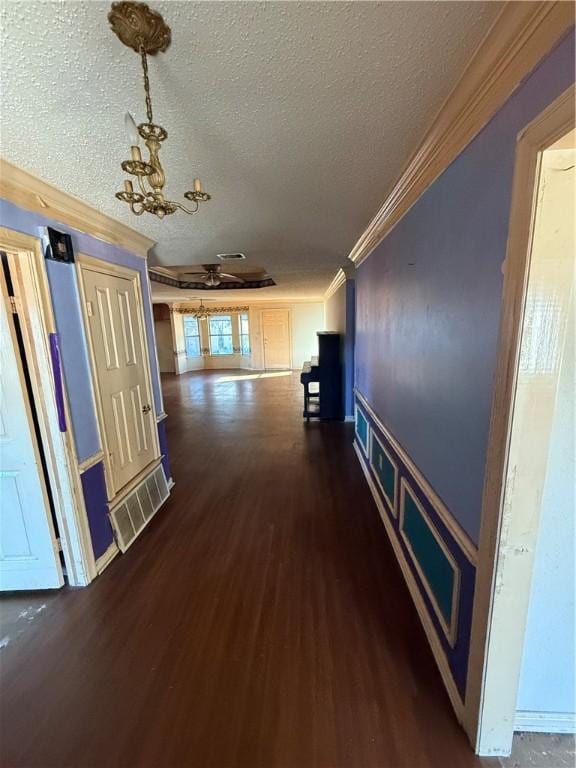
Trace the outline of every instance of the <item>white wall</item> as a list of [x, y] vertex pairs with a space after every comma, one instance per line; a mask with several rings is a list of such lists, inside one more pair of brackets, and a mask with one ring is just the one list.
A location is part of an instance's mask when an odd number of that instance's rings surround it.
[[292, 342], [292, 365], [294, 369], [301, 369], [305, 362], [318, 354], [317, 332], [324, 329], [324, 306], [322, 302], [284, 303], [270, 303], [253, 305], [250, 308], [249, 319], [251, 331], [252, 363], [252, 369], [263, 369], [263, 356], [260, 314], [263, 309], [288, 309], [291, 314]]
[[346, 282], [344, 282], [336, 291], [333, 295], [325, 301], [326, 326], [326, 330], [331, 331], [337, 331], [342, 333], [346, 333]]
[[562, 359], [544, 490], [525, 640], [517, 707], [517, 711], [556, 713], [576, 713], [575, 664], [574, 657], [576, 648], [574, 587], [575, 581], [574, 551], [575, 541], [575, 503], [576, 499], [575, 476], [574, 426], [576, 393], [575, 378], [575, 315], [573, 298]]
[[316, 303], [291, 304], [292, 316], [292, 364], [294, 369], [301, 369], [305, 362], [318, 355], [318, 345], [317, 332], [325, 329], [324, 317], [324, 305], [321, 301]]
[[[305, 361], [318, 354], [317, 331], [325, 330], [323, 302], [281, 303], [269, 302], [249, 306], [249, 318], [251, 353], [250, 357], [244, 357], [238, 354], [219, 358], [207, 356], [196, 358], [186, 358], [185, 351], [183, 324], [183, 315], [178, 312], [171, 312], [171, 342], [175, 346], [172, 350], [172, 370], [179, 374], [193, 370], [219, 368], [242, 368], [263, 369], [260, 317], [261, 309], [285, 308], [290, 310], [292, 334], [292, 364], [295, 369], [301, 369]], [[167, 351], [158, 339], [158, 355], [168, 359]], [[239, 341], [235, 332], [235, 346], [239, 346]], [[207, 339], [203, 337], [203, 346], [207, 346]]]

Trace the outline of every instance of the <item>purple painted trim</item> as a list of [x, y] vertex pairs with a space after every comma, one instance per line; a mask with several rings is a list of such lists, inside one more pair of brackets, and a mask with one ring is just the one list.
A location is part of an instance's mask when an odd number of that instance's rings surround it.
[[[463, 699], [465, 695], [469, 653], [476, 568], [468, 559], [456, 540], [421, 489], [418, 483], [386, 437], [368, 413], [364, 409], [360, 401], [356, 400], [356, 404], [370, 425], [371, 429], [392, 457], [398, 468], [398, 488], [403, 477], [422, 506], [439, 535], [454, 558], [460, 573], [460, 596], [458, 610], [456, 641], [452, 648], [449, 643], [437, 617], [431, 601], [424, 587], [420, 576], [414, 566], [399, 529], [399, 517], [388, 516], [409, 567], [417, 584], [431, 621], [441, 644], [454, 680]], [[387, 511], [388, 507], [381, 493], [378, 483], [374, 483]], [[376, 478], [371, 467], [367, 461], [372, 476]]]
[[93, 551], [96, 559], [105, 553], [113, 540], [113, 534], [111, 525], [108, 515], [108, 507], [103, 462], [99, 462], [88, 469], [81, 476], [81, 481], [88, 520]]
[[346, 417], [352, 417], [354, 414], [354, 365], [355, 343], [356, 284], [354, 279], [347, 279], [345, 285], [345, 310], [346, 314], [345, 323], [344, 356], [344, 387], [345, 413]]
[[171, 480], [171, 472], [168, 457], [168, 449], [166, 431], [166, 419], [164, 419], [157, 424], [157, 427], [160, 449], [162, 456], [162, 463], [167, 480]]
[[64, 399], [61, 364], [59, 345], [59, 338], [57, 333], [49, 333], [49, 341], [52, 369], [55, 386], [55, 395], [58, 417], [59, 428], [61, 432], [66, 432], [67, 428]]

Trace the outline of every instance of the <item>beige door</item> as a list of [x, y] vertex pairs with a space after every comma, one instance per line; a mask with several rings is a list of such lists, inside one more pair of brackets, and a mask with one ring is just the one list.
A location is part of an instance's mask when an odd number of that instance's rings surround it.
[[101, 428], [105, 450], [108, 454], [106, 463], [111, 479], [112, 490], [115, 494], [158, 456], [154, 410], [152, 406], [148, 360], [144, 338], [142, 313], [139, 296], [137, 275], [108, 273], [88, 262], [81, 265], [81, 271], [85, 305], [85, 315], [88, 325]]
[[262, 310], [261, 320], [264, 354], [264, 369], [291, 369], [291, 344], [290, 311], [283, 309]]

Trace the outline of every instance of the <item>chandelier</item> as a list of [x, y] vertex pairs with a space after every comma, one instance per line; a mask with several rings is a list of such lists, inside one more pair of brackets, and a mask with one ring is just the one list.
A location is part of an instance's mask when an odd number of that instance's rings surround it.
[[[125, 122], [131, 145], [131, 158], [121, 163], [122, 170], [136, 178], [139, 191], [134, 191], [133, 182], [129, 179], [124, 180], [124, 190], [116, 193], [116, 197], [129, 205], [132, 212], [139, 216], [145, 212], [153, 214], [161, 219], [179, 210], [192, 214], [198, 211], [199, 203], [210, 200], [210, 195], [203, 190], [199, 178], [193, 181], [193, 190], [184, 193], [184, 197], [192, 203], [192, 207], [186, 207], [181, 203], [166, 199], [163, 194], [166, 178], [159, 157], [160, 145], [167, 137], [167, 131], [159, 125], [154, 123], [148, 73], [148, 55], [166, 51], [171, 41], [171, 31], [159, 13], [152, 10], [144, 3], [127, 1], [113, 3], [108, 18], [112, 29], [122, 42], [140, 55], [144, 81], [147, 121], [137, 125], [130, 114], [126, 114]], [[139, 144], [141, 138], [148, 149], [148, 158], [143, 160]]]
[[201, 300], [199, 307], [192, 312], [192, 316], [199, 320], [209, 317], [210, 311], [203, 304], [203, 300]]

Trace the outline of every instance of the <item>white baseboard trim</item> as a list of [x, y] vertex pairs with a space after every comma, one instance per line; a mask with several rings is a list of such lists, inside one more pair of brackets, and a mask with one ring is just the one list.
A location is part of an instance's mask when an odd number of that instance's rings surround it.
[[108, 548], [96, 561], [96, 570], [99, 576], [119, 553], [120, 551], [115, 541], [113, 541]]
[[175, 487], [175, 483], [174, 480], [170, 477], [167, 483], [169, 491], [173, 491], [171, 490]]
[[367, 465], [363, 454], [356, 441], [354, 441], [354, 448], [375, 502], [411, 595], [422, 624], [431, 649], [452, 705], [459, 722], [463, 721], [464, 704], [452, 676], [447, 660], [417, 584], [402, 550], [401, 546], [390, 521], [384, 504], [380, 497]]
[[540, 733], [548, 733], [571, 734], [576, 733], [576, 713], [539, 712], [523, 711], [517, 711], [514, 723], [514, 730], [518, 731]]

